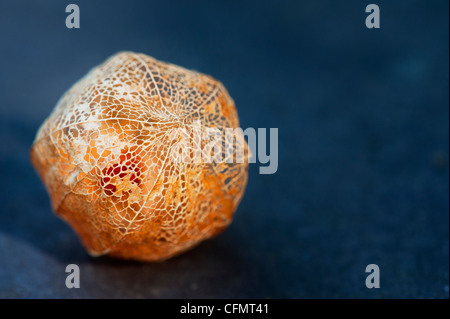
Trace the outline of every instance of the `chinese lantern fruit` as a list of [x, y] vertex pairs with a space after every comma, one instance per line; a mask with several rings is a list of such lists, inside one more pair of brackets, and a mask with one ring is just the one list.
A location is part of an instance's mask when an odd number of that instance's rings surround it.
[[[41, 126], [31, 149], [31, 160], [49, 193], [53, 210], [73, 227], [92, 256], [106, 255], [144, 261], [159, 261], [178, 254], [219, 233], [228, 226], [243, 195], [247, 180], [248, 161], [199, 161], [197, 150], [204, 156], [211, 151], [205, 146], [212, 141], [203, 137], [195, 139], [196, 132], [192, 128], [195, 123], [200, 123], [202, 128], [215, 128], [217, 132], [223, 132], [225, 128], [239, 128], [239, 123], [234, 103], [221, 83], [209, 76], [156, 60], [146, 55], [122, 51], [91, 71], [64, 94], [53, 111]], [[231, 151], [243, 150], [247, 159], [248, 148], [244, 139], [236, 138]], [[222, 146], [224, 141], [219, 139], [213, 145]], [[230, 146], [225, 146], [223, 152], [230, 151]]]

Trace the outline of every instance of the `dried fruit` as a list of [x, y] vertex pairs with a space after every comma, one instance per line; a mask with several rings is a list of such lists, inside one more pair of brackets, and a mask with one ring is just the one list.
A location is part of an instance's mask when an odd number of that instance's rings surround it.
[[[32, 162], [49, 193], [53, 210], [73, 227], [90, 253], [95, 256], [106, 254], [117, 257], [147, 261], [163, 260], [187, 250], [202, 241], [219, 233], [228, 226], [243, 195], [247, 180], [248, 161], [230, 163], [222, 162], [207, 163], [173, 160], [187, 145], [180, 142], [179, 135], [172, 134], [182, 128], [192, 138], [192, 123], [200, 122], [203, 127], [223, 129], [240, 127], [234, 103], [221, 83], [208, 76], [173, 65], [158, 61], [146, 55], [122, 51], [91, 71], [64, 94], [51, 114], [39, 129], [30, 154]], [[233, 150], [244, 149], [247, 158], [249, 148], [243, 139], [237, 139]], [[208, 141], [200, 139], [200, 149], [204, 152], [203, 147]], [[196, 154], [188, 153], [189, 160]]]

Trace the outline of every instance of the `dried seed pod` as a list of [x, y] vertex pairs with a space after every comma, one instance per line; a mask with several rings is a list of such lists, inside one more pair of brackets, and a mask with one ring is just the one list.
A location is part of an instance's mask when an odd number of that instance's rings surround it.
[[[211, 152], [211, 141], [201, 138], [196, 140], [192, 123], [200, 123], [203, 128], [216, 128], [215, 132], [224, 132], [225, 128], [239, 128], [239, 123], [234, 103], [222, 84], [211, 77], [170, 64], [158, 61], [146, 55], [122, 51], [91, 71], [66, 92], [39, 130], [31, 150], [31, 160], [49, 193], [53, 210], [73, 227], [92, 256], [105, 255], [147, 261], [163, 260], [187, 250], [198, 243], [219, 233], [228, 226], [243, 195], [247, 180], [248, 146], [243, 138], [236, 138], [235, 143], [227, 144], [224, 138], [214, 139], [213, 146], [224, 146], [223, 155], [235, 157], [231, 164], [229, 160], [206, 162], [198, 161], [197, 149], [203, 157]], [[183, 136], [193, 143], [187, 144], [179, 136]], [[185, 152], [189, 144], [193, 148]]]

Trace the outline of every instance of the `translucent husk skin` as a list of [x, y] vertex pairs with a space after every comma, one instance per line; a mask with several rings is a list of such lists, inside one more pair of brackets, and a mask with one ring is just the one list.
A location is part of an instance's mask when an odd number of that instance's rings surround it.
[[[148, 56], [131, 52], [120, 52], [92, 70], [64, 94], [53, 111], [39, 129], [30, 153], [32, 163], [46, 187], [55, 213], [71, 225], [90, 254], [94, 256], [106, 255], [143, 261], [161, 261], [187, 250], [204, 240], [217, 235], [228, 226], [243, 195], [247, 181], [248, 149], [245, 139], [237, 139], [233, 147], [245, 150], [245, 159], [239, 163], [187, 163], [173, 160], [174, 150], [184, 147], [170, 132], [175, 128], [191, 129], [192, 123], [200, 121], [202, 126], [219, 129], [240, 127], [234, 103], [222, 84], [209, 76], [156, 60]], [[202, 150], [207, 141], [201, 140]]]

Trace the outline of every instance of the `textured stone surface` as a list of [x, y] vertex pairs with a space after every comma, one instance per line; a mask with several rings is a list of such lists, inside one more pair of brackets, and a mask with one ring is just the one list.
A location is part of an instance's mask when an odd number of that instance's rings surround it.
[[[364, 25], [365, 3], [353, 0], [338, 5], [333, 1], [281, 2], [276, 5], [260, 1], [241, 3], [204, 1], [201, 5], [160, 3], [151, 6], [142, 0], [132, 7], [112, 0], [107, 6], [87, 1], [77, 1], [81, 9], [81, 30], [69, 30], [64, 27], [65, 5], [31, 3], [26, 6], [12, 1], [3, 4], [0, 13], [0, 36], [2, 43], [0, 54], [0, 169], [2, 182], [0, 236], [0, 297], [131, 297], [198, 297], [379, 298], [448, 297], [449, 250], [448, 95], [448, 1], [377, 1], [382, 13], [381, 30], [367, 30]], [[279, 127], [279, 169], [275, 175], [258, 175], [258, 166], [251, 164], [248, 188], [231, 226], [220, 236], [183, 255], [159, 264], [143, 264], [88, 257], [72, 230], [52, 213], [46, 192], [28, 159], [28, 152], [38, 127], [53, 108], [61, 94], [93, 66], [119, 50], [144, 52], [158, 58], [209, 74], [221, 80], [238, 106], [241, 125], [245, 127]], [[381, 289], [366, 290], [364, 268], [369, 263], [379, 264], [382, 274]], [[81, 289], [65, 289], [65, 265], [76, 262], [81, 268]]]

